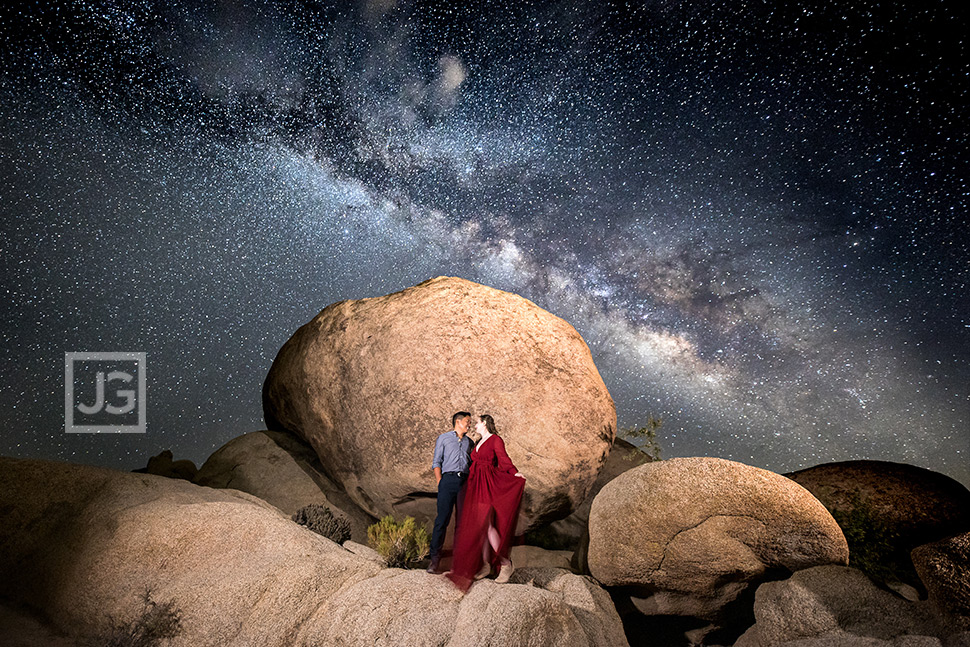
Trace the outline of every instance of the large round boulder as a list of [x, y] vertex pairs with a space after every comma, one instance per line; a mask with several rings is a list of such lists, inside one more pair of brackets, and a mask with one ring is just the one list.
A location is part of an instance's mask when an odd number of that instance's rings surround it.
[[912, 465], [884, 461], [858, 460], [825, 464], [785, 475], [808, 490], [826, 506], [841, 525], [849, 541], [853, 564], [875, 579], [889, 583], [897, 580], [916, 586], [921, 586], [910, 560], [910, 552], [916, 547], [970, 530], [970, 491], [960, 483], [945, 475]]
[[745, 591], [767, 579], [820, 564], [847, 564], [849, 552], [843, 534], [826, 509], [806, 490], [781, 475], [728, 460], [713, 458], [680, 458], [642, 465], [623, 473], [605, 485], [592, 503], [589, 520], [588, 571], [606, 587], [620, 587], [635, 598], [636, 606], [646, 615], [691, 616], [719, 623], [722, 610]]
[[352, 539], [358, 542], [367, 542], [367, 528], [377, 520], [364, 512], [335, 484], [326, 476], [312, 447], [292, 434], [274, 431], [255, 431], [232, 439], [211, 455], [199, 470], [193, 481], [199, 485], [216, 488], [231, 488], [257, 496], [290, 515], [311, 504], [326, 505], [338, 516], [350, 522]]
[[518, 296], [457, 278], [440, 277], [388, 296], [331, 304], [295, 333], [276, 356], [263, 388], [263, 407], [268, 427], [298, 433], [314, 447], [326, 472], [365, 510], [373, 516], [410, 514], [423, 521], [434, 518], [436, 489], [431, 464], [435, 437], [451, 428], [451, 414], [463, 410], [493, 415], [513, 463], [528, 477], [519, 531], [565, 516], [583, 501], [614, 441], [616, 423], [615, 406], [580, 335], [568, 323]]

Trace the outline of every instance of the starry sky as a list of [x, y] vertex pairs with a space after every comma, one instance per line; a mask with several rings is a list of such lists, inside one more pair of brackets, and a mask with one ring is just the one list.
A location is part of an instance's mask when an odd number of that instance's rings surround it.
[[[234, 436], [263, 428], [260, 391], [274, 356], [293, 331], [333, 301], [383, 295], [440, 275], [458, 276], [522, 295], [573, 324], [583, 336], [615, 401], [621, 428], [660, 416], [663, 456], [719, 456], [782, 472], [837, 460], [871, 458], [923, 465], [970, 484], [970, 232], [968, 228], [968, 24], [965, 3], [947, 0], [776, 3], [771, 1], [509, 2], [128, 1], [26, 2], [0, 9], [0, 235], [2, 274], [0, 453], [135, 469], [164, 448], [199, 464]], [[64, 434], [64, 352], [126, 351], [147, 353], [147, 434]]]

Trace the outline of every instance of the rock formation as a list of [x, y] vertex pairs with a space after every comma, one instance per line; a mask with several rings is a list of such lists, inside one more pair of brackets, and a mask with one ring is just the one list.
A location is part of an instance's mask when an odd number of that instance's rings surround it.
[[867, 576], [855, 569], [838, 566], [820, 566], [795, 573], [789, 580], [765, 583], [758, 588], [755, 598], [754, 611], [757, 623], [738, 640], [735, 647], [771, 647], [794, 644], [858, 647], [875, 647], [886, 646], [939, 647], [942, 643], [936, 636], [938, 629], [925, 604], [905, 600], [887, 591], [877, 588]]
[[289, 430], [312, 444], [327, 474], [369, 515], [412, 515], [422, 522], [434, 517], [435, 481], [430, 467], [435, 436], [450, 429], [452, 413], [462, 410], [493, 415], [513, 461], [528, 478], [518, 532], [566, 516], [584, 500], [613, 443], [616, 424], [615, 407], [580, 335], [566, 322], [518, 296], [456, 278], [440, 277], [388, 296], [332, 304], [294, 334], [275, 359], [263, 388], [264, 412], [269, 429]]
[[389, 569], [345, 588], [327, 603], [327, 615], [319, 614], [302, 628], [299, 640], [311, 635], [318, 645], [444, 645], [450, 647], [473, 645], [507, 645], [543, 647], [547, 645], [621, 647], [628, 644], [621, 624], [608, 594], [589, 580], [560, 569], [527, 569], [515, 571], [509, 587], [486, 580], [476, 583], [464, 597], [446, 578], [431, 576], [423, 572]]
[[[880, 563], [881, 581], [897, 579], [916, 586], [920, 585], [910, 560], [910, 552], [918, 546], [970, 530], [970, 491], [958, 482], [945, 475], [912, 465], [880, 461], [861, 460], [825, 464], [785, 475], [807, 489], [827, 507], [840, 522], [861, 526], [846, 536], [861, 535], [862, 546], [854, 540], [850, 548], [854, 557], [865, 554], [867, 559]], [[872, 536], [885, 545], [864, 545]]]
[[323, 472], [318, 458], [312, 448], [302, 440], [286, 432], [256, 431], [234, 438], [221, 447], [206, 460], [194, 480], [196, 484], [216, 488], [230, 488], [249, 493], [270, 503], [290, 515], [307, 505], [314, 504], [326, 505], [351, 523], [352, 539], [366, 543], [368, 526], [377, 520], [364, 512], [335, 484]]
[[[917, 572], [928, 592], [928, 598], [942, 624], [956, 632], [970, 632], [970, 533], [963, 534], [919, 547], [912, 552], [912, 559]], [[965, 633], [965, 642], [970, 645], [970, 633]]]
[[[0, 616], [42, 640], [57, 638], [52, 644], [102, 643], [114, 623], [136, 618], [146, 589], [158, 603], [172, 602], [182, 615], [182, 630], [169, 644], [175, 647], [358, 645], [442, 645], [493, 644], [601, 646], [626, 645], [622, 627], [606, 593], [588, 579], [557, 569], [521, 569], [514, 584], [477, 583], [465, 597], [444, 578], [417, 571], [386, 569], [290, 521], [279, 510], [257, 498], [232, 489], [215, 490], [179, 480], [62, 463], [0, 457], [0, 597], [7, 603]], [[48, 626], [37, 626], [36, 618], [43, 618]], [[11, 634], [0, 628], [0, 639]]]
[[606, 587], [618, 587], [631, 595], [643, 614], [693, 616], [719, 625], [723, 609], [749, 588], [769, 578], [821, 564], [847, 564], [848, 550], [842, 532], [824, 507], [808, 491], [778, 474], [727, 460], [712, 458], [681, 458], [646, 464], [628, 471], [606, 484], [592, 503], [589, 522], [588, 571]]
[[150, 458], [147, 467], [133, 471], [137, 473], [145, 473], [172, 478], [191, 480], [196, 476], [198, 470], [193, 462], [187, 459], [173, 460], [173, 452], [170, 450], [164, 450], [157, 455]]

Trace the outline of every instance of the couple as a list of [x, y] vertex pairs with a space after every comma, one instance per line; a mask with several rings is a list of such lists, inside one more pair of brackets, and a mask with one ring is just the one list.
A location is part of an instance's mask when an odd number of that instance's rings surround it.
[[497, 432], [493, 418], [486, 414], [480, 416], [474, 428], [481, 438], [475, 445], [467, 435], [471, 419], [470, 412], [457, 412], [452, 418], [453, 430], [440, 435], [435, 444], [433, 468], [438, 485], [437, 512], [431, 543], [431, 562], [427, 572], [439, 573], [441, 548], [453, 508], [457, 507], [453, 568], [447, 575], [459, 588], [467, 591], [473, 581], [489, 576], [493, 565], [499, 566], [498, 583], [508, 582], [513, 570], [509, 555], [526, 477], [517, 471], [506, 452], [504, 442]]

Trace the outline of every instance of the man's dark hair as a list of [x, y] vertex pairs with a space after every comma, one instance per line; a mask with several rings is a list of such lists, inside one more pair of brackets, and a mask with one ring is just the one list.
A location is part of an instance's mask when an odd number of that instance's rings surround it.
[[454, 427], [459, 420], [471, 416], [471, 412], [461, 411], [456, 413], [452, 417], [452, 426]]

